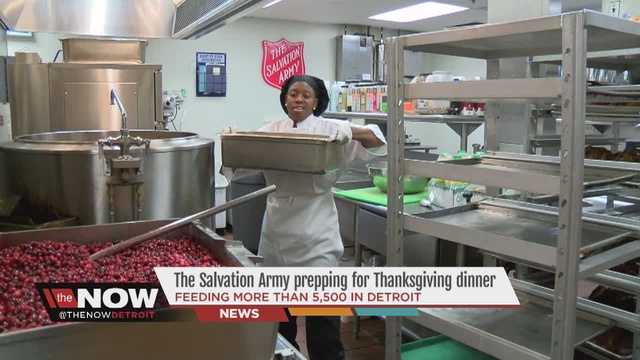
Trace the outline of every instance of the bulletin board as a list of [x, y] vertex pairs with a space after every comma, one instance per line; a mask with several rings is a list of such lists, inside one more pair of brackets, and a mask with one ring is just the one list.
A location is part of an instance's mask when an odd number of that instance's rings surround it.
[[226, 53], [214, 53], [196, 52], [196, 97], [226, 97], [227, 88]]

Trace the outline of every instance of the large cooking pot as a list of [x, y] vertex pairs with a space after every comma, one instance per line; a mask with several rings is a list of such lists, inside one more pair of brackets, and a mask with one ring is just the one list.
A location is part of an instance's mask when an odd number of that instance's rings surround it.
[[[128, 154], [140, 160], [136, 168], [127, 172], [131, 175], [125, 177], [121, 176], [122, 167], [132, 163], [121, 162], [116, 165], [112, 160], [120, 155], [119, 147], [104, 147], [104, 154], [99, 154], [98, 140], [121, 135], [118, 131], [80, 131], [45, 133], [20, 136], [11, 141], [0, 143], [0, 196], [15, 194], [20, 195], [40, 211], [52, 211], [62, 216], [77, 216], [81, 224], [88, 225], [128, 221], [166, 219], [186, 216], [214, 206], [213, 140], [203, 138], [194, 133], [130, 130], [130, 136], [151, 140], [148, 151], [143, 147], [132, 146]], [[211, 219], [202, 222], [209, 227]]]

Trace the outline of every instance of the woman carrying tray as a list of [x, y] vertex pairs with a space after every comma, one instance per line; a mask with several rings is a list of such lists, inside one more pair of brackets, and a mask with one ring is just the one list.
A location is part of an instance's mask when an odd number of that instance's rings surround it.
[[[276, 191], [268, 195], [258, 253], [264, 260], [263, 266], [302, 267], [338, 267], [344, 250], [339, 230], [338, 215], [331, 189], [342, 174], [357, 160], [367, 161], [370, 155], [386, 156], [386, 140], [377, 125], [358, 126], [346, 121], [322, 118], [321, 116], [328, 107], [329, 97], [323, 81], [313, 76], [300, 75], [291, 77], [283, 84], [280, 96], [280, 102], [287, 118], [270, 123], [258, 130], [263, 132], [294, 133], [304, 133], [330, 136], [330, 140], [343, 144], [343, 158], [339, 170], [325, 175], [319, 175], [274, 171], [264, 171], [267, 186], [276, 184]], [[328, 359], [335, 360], [344, 359], [344, 351], [340, 336], [340, 317], [306, 317], [307, 346], [311, 360]], [[296, 318], [288, 313], [289, 322], [280, 324], [280, 332], [294, 347], [299, 348], [296, 342], [297, 328]], [[234, 133], [235, 129], [228, 127], [222, 133]]]

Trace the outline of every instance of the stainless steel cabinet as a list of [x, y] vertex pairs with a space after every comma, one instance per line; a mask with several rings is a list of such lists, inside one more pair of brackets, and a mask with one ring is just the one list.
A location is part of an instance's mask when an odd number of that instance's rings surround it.
[[[361, 245], [382, 255], [386, 255], [387, 249], [387, 218], [362, 209], [357, 209], [358, 223], [357, 240]], [[438, 239], [421, 234], [406, 232], [404, 239], [404, 258], [403, 262], [405, 266], [438, 266]]]
[[12, 137], [30, 134], [55, 131], [76, 130], [119, 130], [122, 126], [120, 113], [117, 107], [110, 105], [110, 91], [116, 88], [127, 111], [129, 129], [155, 129], [155, 122], [162, 122], [162, 74], [160, 65], [98, 64], [63, 63], [34, 64], [28, 63], [9, 64], [9, 100], [11, 105]]

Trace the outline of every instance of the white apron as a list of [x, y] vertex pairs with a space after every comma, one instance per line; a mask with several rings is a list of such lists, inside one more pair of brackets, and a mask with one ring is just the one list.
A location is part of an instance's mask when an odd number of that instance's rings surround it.
[[339, 231], [338, 216], [331, 188], [337, 176], [333, 174], [323, 176], [315, 175], [294, 174], [285, 172], [264, 171], [265, 177], [268, 186], [275, 183], [277, 190], [268, 195], [259, 250], [259, 255], [264, 257], [264, 266], [305, 266], [328, 267], [338, 266], [344, 250]]

